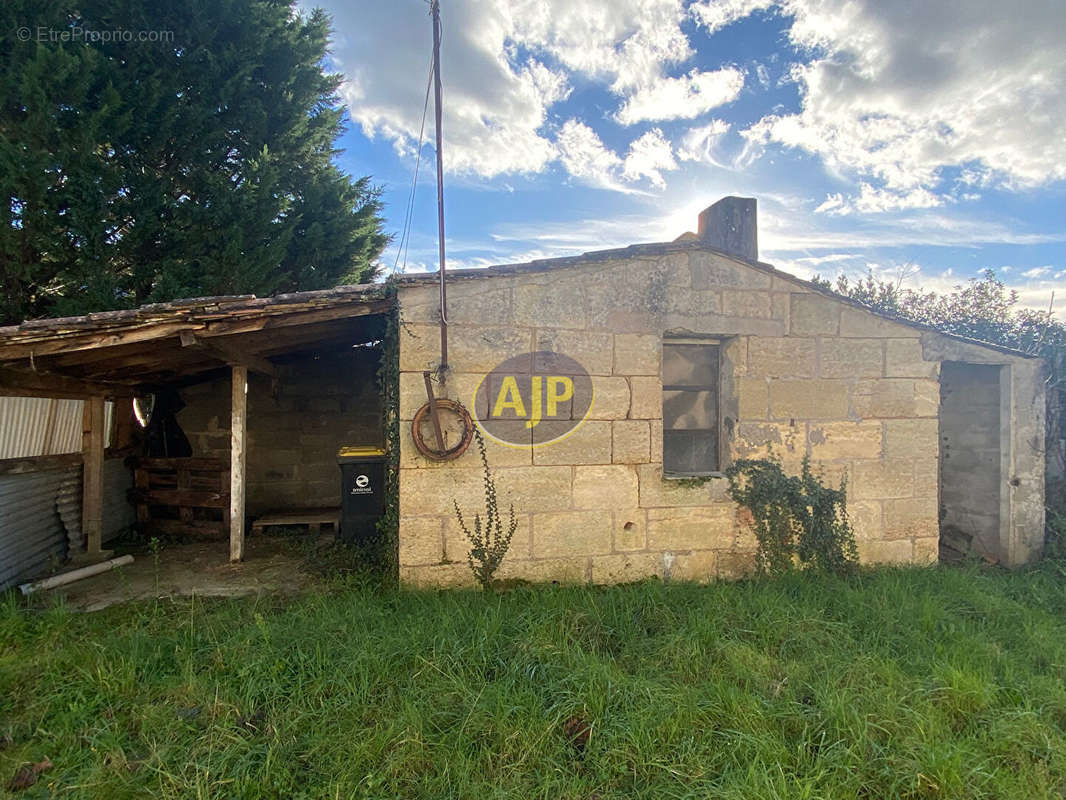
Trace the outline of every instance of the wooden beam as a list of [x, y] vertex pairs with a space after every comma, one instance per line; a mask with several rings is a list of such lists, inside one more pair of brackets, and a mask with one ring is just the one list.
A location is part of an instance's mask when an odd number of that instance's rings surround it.
[[193, 347], [206, 353], [231, 366], [238, 365], [246, 366], [253, 371], [274, 379], [278, 378], [278, 372], [276, 368], [271, 362], [232, 343], [217, 340], [205, 341], [190, 332], [183, 332], [180, 336], [182, 347]]
[[118, 395], [130, 395], [132, 387], [128, 385], [93, 382], [71, 377], [44, 372], [33, 372], [0, 367], [0, 396], [20, 396], [66, 398], [82, 399], [88, 397], [112, 397]]
[[245, 478], [246, 456], [247, 394], [247, 367], [240, 365], [234, 365], [231, 370], [231, 446], [230, 469], [230, 562], [243, 561], [245, 541]]
[[19, 331], [0, 340], [0, 361], [4, 361], [147, 342], [177, 335], [184, 331], [192, 331], [206, 337], [311, 324], [343, 318], [358, 317], [382, 313], [394, 307], [394, 301], [387, 299], [368, 300], [356, 298], [344, 301], [295, 303], [291, 306], [276, 305], [263, 308], [239, 309], [221, 309], [214, 312], [180, 310], [174, 315], [185, 318], [144, 320], [94, 330], [92, 320], [58, 330]]
[[85, 400], [83, 415], [83, 479], [82, 528], [85, 544], [85, 553], [88, 558], [100, 556], [102, 549], [103, 479], [105, 432], [105, 413], [104, 400], [101, 396]]

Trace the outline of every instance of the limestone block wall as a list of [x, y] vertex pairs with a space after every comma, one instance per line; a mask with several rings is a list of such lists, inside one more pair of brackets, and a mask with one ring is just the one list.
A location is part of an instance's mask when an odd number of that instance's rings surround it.
[[[700, 580], [736, 576], [752, 568], [756, 541], [741, 512], [727, 497], [725, 477], [695, 485], [662, 477], [661, 349], [664, 335], [722, 336], [721, 408], [729, 458], [758, 457], [772, 447], [791, 472], [806, 453], [834, 484], [847, 475], [850, 511], [863, 561], [925, 562], [937, 559], [938, 362], [924, 360], [919, 331], [833, 300], [795, 282], [696, 247], [679, 245], [654, 254], [595, 260], [583, 266], [454, 280], [449, 287], [451, 377], [437, 390], [470, 406], [478, 381], [505, 358], [536, 350], [555, 350], [578, 360], [592, 376], [596, 397], [587, 422], [561, 443], [535, 448], [511, 448], [489, 441], [488, 451], [503, 507], [512, 502], [520, 524], [500, 578], [607, 583], [653, 576]], [[426, 399], [422, 373], [439, 362], [437, 286], [412, 282], [399, 289], [401, 390], [400, 579], [411, 585], [456, 585], [470, 582], [465, 543], [454, 518], [453, 499], [470, 515], [483, 506], [480, 463], [474, 447], [458, 460], [437, 465], [418, 456], [411, 439], [410, 420]]]
[[[338, 353], [296, 358], [278, 366], [281, 376], [278, 397], [271, 396], [269, 379], [256, 374], [249, 374], [246, 510], [253, 517], [270, 510], [340, 506], [340, 474], [336, 459], [337, 448], [346, 444], [382, 444], [383, 436], [381, 403], [375, 377], [380, 354], [370, 348], [357, 348]], [[178, 421], [191, 442], [194, 456], [229, 459], [230, 437], [230, 380], [225, 378], [188, 387], [181, 393], [187, 405], [178, 415]]]

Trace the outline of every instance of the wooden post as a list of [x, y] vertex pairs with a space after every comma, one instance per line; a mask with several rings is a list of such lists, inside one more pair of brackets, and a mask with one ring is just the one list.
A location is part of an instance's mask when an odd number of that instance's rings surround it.
[[231, 452], [230, 475], [230, 562], [243, 561], [245, 540], [245, 479], [247, 404], [247, 367], [242, 365], [232, 365], [231, 370]]
[[82, 528], [86, 549], [85, 556], [91, 559], [102, 555], [103, 477], [105, 437], [105, 414], [104, 399], [100, 397], [92, 397], [84, 401], [83, 422], [83, 485]]

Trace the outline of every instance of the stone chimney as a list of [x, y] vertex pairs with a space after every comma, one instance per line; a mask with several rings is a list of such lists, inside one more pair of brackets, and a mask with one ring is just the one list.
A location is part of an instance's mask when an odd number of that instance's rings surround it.
[[758, 261], [757, 232], [757, 208], [756, 199], [729, 196], [720, 200], [699, 214], [698, 238], [713, 248], [748, 261]]

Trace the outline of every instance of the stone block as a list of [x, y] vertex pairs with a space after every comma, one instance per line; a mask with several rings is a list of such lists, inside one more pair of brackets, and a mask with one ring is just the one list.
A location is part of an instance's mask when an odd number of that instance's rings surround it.
[[755, 552], [733, 551], [726, 551], [717, 553], [717, 575], [719, 579], [734, 580], [749, 576], [755, 572], [756, 562]]
[[937, 497], [933, 496], [922, 498], [917, 497], [884, 501], [884, 539], [939, 537], [939, 513]]
[[614, 463], [627, 464], [644, 463], [650, 461], [650, 422], [646, 420], [618, 420], [611, 423], [612, 429], [612, 459]]
[[438, 516], [431, 517], [401, 517], [399, 525], [399, 537], [398, 546], [400, 567], [441, 563], [444, 558], [443, 519]]
[[826, 378], [858, 378], [881, 377], [883, 373], [883, 345], [880, 339], [858, 339], [824, 338], [820, 340], [819, 376]]
[[771, 317], [782, 322], [787, 333], [790, 326], [790, 314], [791, 308], [790, 293], [774, 291], [771, 295]]
[[769, 384], [765, 378], [757, 377], [739, 377], [734, 380], [738, 398], [739, 417], [743, 420], [763, 420], [768, 419], [769, 411]]
[[937, 458], [929, 458], [928, 454], [924, 457], [915, 458], [915, 496], [937, 496], [939, 485], [939, 462]]
[[718, 554], [714, 551], [696, 551], [674, 555], [670, 566], [669, 577], [670, 581], [687, 581], [703, 583], [707, 583], [717, 578], [717, 566]]
[[752, 267], [741, 264], [726, 257], [714, 253], [697, 251], [690, 253], [690, 266], [692, 278], [692, 288], [703, 289], [725, 287], [744, 289], [769, 289], [771, 285], [771, 275]]
[[939, 537], [932, 537], [928, 538], [918, 538], [913, 541], [913, 563], [926, 565], [938, 563], [939, 557]]
[[938, 378], [939, 374], [939, 363], [935, 361], [924, 361], [921, 343], [919, 338], [908, 338], [904, 339], [886, 339], [886, 352], [885, 377]]
[[399, 329], [398, 335], [399, 347], [399, 366], [400, 370], [420, 373], [424, 370], [432, 370], [440, 361], [440, 330], [438, 326], [413, 324], [402, 324]]
[[571, 495], [572, 469], [566, 466], [534, 466], [532, 467], [517, 467], [494, 470], [501, 512], [505, 512], [508, 505], [513, 503], [517, 513], [562, 510], [570, 507]]
[[663, 564], [661, 555], [650, 553], [632, 553], [601, 556], [596, 556], [591, 559], [591, 578], [593, 584], [615, 584], [639, 581], [651, 578], [662, 577]]
[[650, 461], [654, 463], [662, 464], [663, 456], [663, 424], [661, 419], [649, 420], [651, 436]]
[[787, 335], [787, 325], [782, 320], [735, 317], [714, 313], [682, 313], [670, 312], [656, 319], [655, 324], [664, 331], [681, 336], [700, 335], [721, 336], [725, 332], [733, 336], [779, 338]]
[[705, 506], [712, 503], [725, 501], [727, 497], [728, 482], [724, 477], [712, 478], [695, 485], [691, 482], [663, 479], [662, 464], [653, 463], [637, 466], [640, 500], [639, 504], [641, 508]]
[[660, 377], [645, 377], [637, 376], [629, 379], [631, 395], [630, 418], [637, 419], [662, 419], [662, 386]]
[[646, 550], [646, 510], [638, 508], [630, 508], [632, 509], [614, 510], [613, 525], [613, 549], [617, 552], [639, 550]]
[[908, 379], [878, 379], [876, 380], [860, 380], [855, 386], [852, 396], [852, 408], [857, 416], [868, 418], [910, 418], [924, 416], [933, 417], [937, 415], [939, 399], [939, 388], [934, 396], [926, 383], [937, 384], [933, 381], [916, 381]]
[[735, 507], [730, 502], [722, 504], [691, 508], [656, 508], [648, 510], [647, 549], [655, 551], [673, 551], [727, 549], [733, 548], [736, 528]]
[[767, 337], [754, 337], [749, 340], [748, 349], [748, 375], [755, 377], [785, 378], [794, 377], [814, 377], [816, 361], [816, 340], [805, 338]]
[[[589, 375], [611, 375], [614, 353], [612, 335], [605, 333], [592, 333], [585, 331], [545, 329], [538, 329], [536, 333], [536, 352], [545, 351], [562, 354], [578, 362]], [[562, 374], [555, 371], [551, 358], [537, 362], [534, 366], [535, 372], [547, 374]]]
[[848, 514], [856, 541], [874, 540], [883, 539], [882, 506], [881, 501], [874, 500], [868, 501], [853, 500], [849, 495], [847, 506]]
[[866, 564], [888, 563], [901, 564], [911, 563], [913, 552], [912, 542], [907, 539], [887, 541], [883, 540], [861, 541], [857, 543], [860, 562]]
[[760, 318], [767, 319], [771, 317], [771, 298], [769, 292], [740, 291], [727, 289], [722, 291], [722, 313], [728, 316], [733, 316], [749, 318]]
[[691, 273], [689, 263], [689, 254], [684, 251], [657, 256], [635, 255], [621, 261], [619, 267], [603, 271], [596, 277], [602, 282], [608, 284], [613, 282], [617, 284], [620, 276], [624, 279], [625, 286], [645, 290], [650, 286], [658, 285], [674, 288], [688, 288], [691, 284]]
[[436, 515], [447, 515], [453, 512], [453, 501], [458, 502], [463, 509], [479, 510], [484, 508], [484, 495], [481, 483], [482, 475], [481, 470], [472, 468], [458, 468], [453, 463], [450, 469], [400, 469], [399, 492], [400, 513], [405, 516]]
[[505, 581], [514, 580], [538, 583], [581, 584], [587, 580], [587, 557], [553, 558], [537, 560], [512, 560], [509, 556], [500, 566], [496, 574], [496, 579]]
[[617, 375], [635, 375], [660, 376], [661, 340], [658, 335], [636, 334], [615, 334], [614, 339], [614, 350], [613, 373]]
[[597, 377], [592, 378], [593, 392], [593, 401], [587, 418], [605, 420], [624, 419], [628, 417], [630, 408], [630, 392], [629, 381], [623, 377]]
[[909, 338], [918, 334], [916, 330], [902, 323], [887, 319], [864, 309], [843, 305], [841, 311], [840, 336], [845, 337]]
[[844, 419], [848, 417], [848, 383], [841, 380], [811, 379], [813, 380], [778, 380], [769, 382], [770, 415], [772, 419]]
[[587, 326], [585, 296], [585, 284], [578, 280], [561, 280], [558, 275], [537, 275], [536, 282], [520, 283], [515, 286], [513, 297], [515, 321], [519, 326], [582, 329]]
[[790, 297], [790, 331], [793, 336], [835, 336], [839, 331], [840, 312], [841, 306], [839, 302], [818, 294], [810, 294], [792, 293]]
[[405, 587], [415, 589], [454, 588], [468, 588], [476, 585], [473, 576], [467, 565], [463, 564], [444, 564], [424, 566], [400, 566], [399, 571], [399, 582]]
[[882, 454], [882, 427], [879, 421], [871, 422], [839, 422], [811, 423], [808, 435], [811, 459], [822, 460], [861, 458], [879, 459]]
[[714, 289], [709, 290], [669, 291], [666, 295], [662, 304], [663, 309], [669, 314], [688, 315], [696, 317], [703, 315], [722, 315], [722, 306], [721, 291]]
[[536, 558], [546, 558], [584, 556], [610, 553], [612, 544], [612, 520], [610, 511], [568, 511], [556, 513], [533, 513], [532, 518], [533, 553]]
[[926, 417], [937, 417], [939, 413], [940, 395], [940, 389], [939, 380], [915, 380], [915, 410], [917, 416]]
[[876, 461], [856, 461], [853, 467], [853, 480], [849, 488], [849, 494], [859, 500], [874, 499], [909, 498], [914, 496], [914, 462], [910, 459], [885, 459]]
[[[457, 330], [449, 338], [449, 356], [450, 366], [457, 372], [488, 373], [505, 360], [530, 351], [533, 344], [532, 331], [526, 328], [504, 327], [465, 328], [460, 334]], [[439, 330], [436, 342], [437, 354], [435, 359], [439, 362]], [[401, 370], [409, 369], [401, 364]], [[414, 367], [419, 371], [426, 367]]]
[[913, 458], [928, 456], [937, 457], [939, 442], [939, 421], [935, 418], [924, 418], [920, 419], [898, 419], [888, 420], [884, 423], [885, 431], [885, 456], [890, 457], [908, 457]]
[[533, 462], [538, 465], [611, 464], [612, 422], [599, 420], [586, 420], [560, 440], [538, 446], [533, 449]]
[[787, 424], [768, 422], [741, 422], [736, 429], [736, 434], [731, 444], [732, 457], [739, 459], [766, 458], [772, 453], [782, 459], [801, 458], [805, 450], [804, 440], [805, 430], [803, 426], [794, 427]]
[[581, 509], [601, 509], [634, 508], [638, 506], [638, 480], [636, 472], [632, 467], [625, 465], [602, 465], [600, 466], [578, 466], [574, 467], [573, 486], [573, 507]]

